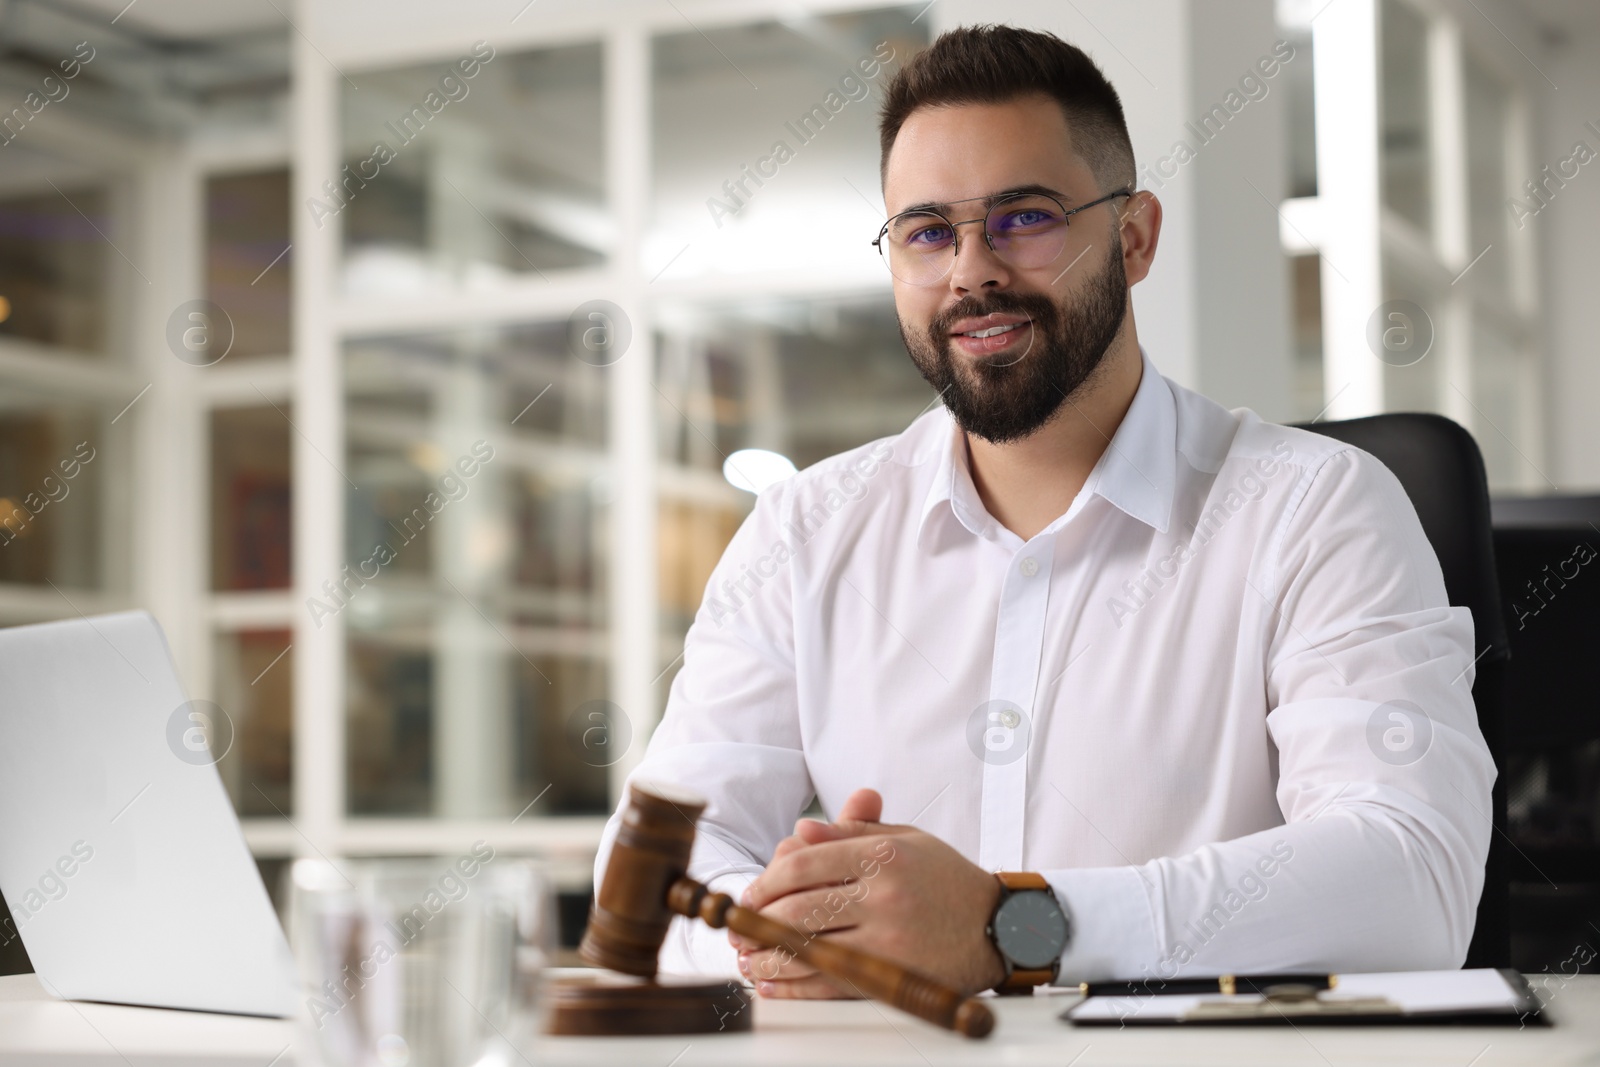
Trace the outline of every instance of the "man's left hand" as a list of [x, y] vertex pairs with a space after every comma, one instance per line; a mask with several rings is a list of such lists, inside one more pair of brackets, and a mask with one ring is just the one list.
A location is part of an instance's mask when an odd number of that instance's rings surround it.
[[[821, 936], [901, 964], [970, 994], [995, 986], [1005, 977], [1004, 964], [984, 931], [1000, 894], [998, 881], [938, 838], [911, 826], [880, 823], [882, 798], [873, 790], [859, 790], [850, 797], [835, 824], [801, 820], [794, 836], [781, 842], [765, 872], [750, 885], [743, 903], [768, 917], [793, 925], [809, 936]], [[740, 968], [764, 996], [787, 998], [832, 998], [861, 996], [848, 982], [831, 980], [783, 949], [763, 948], [731, 934], [729, 939], [740, 952]]]

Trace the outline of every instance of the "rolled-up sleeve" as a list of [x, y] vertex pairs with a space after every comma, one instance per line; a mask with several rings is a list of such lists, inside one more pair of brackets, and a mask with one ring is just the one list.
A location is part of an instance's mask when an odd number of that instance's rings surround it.
[[[630, 781], [655, 781], [674, 785], [704, 797], [709, 803], [699, 822], [689, 873], [712, 889], [735, 896], [761, 873], [778, 841], [790, 834], [796, 817], [809, 804], [814, 791], [801, 748], [793, 649], [790, 549], [781, 529], [786, 487], [781, 484], [763, 493], [716, 566], [685, 642], [683, 666], [672, 683], [664, 715]], [[724, 932], [680, 918], [675, 919], [659, 958], [662, 972], [675, 974], [736, 975], [735, 957]], [[620, 821], [620, 810], [606, 824], [596, 860], [595, 885], [600, 885]]]
[[1392, 473], [1365, 452], [1336, 451], [1305, 476], [1249, 580], [1268, 606], [1263, 636], [1269, 731], [1280, 767], [1276, 794], [1285, 825], [1136, 866], [1044, 872], [1073, 913], [1079, 933], [1062, 964], [1063, 981], [1298, 970], [1363, 971], [1453, 968], [1462, 964], [1473, 930], [1489, 842], [1493, 763], [1478, 726], [1473, 699], [1473, 628], [1469, 609], [1448, 606], [1440, 568], [1409, 500]]

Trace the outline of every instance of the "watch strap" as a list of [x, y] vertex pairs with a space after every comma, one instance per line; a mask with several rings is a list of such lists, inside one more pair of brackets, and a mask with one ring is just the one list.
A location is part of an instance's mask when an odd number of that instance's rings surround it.
[[1046, 878], [1038, 872], [1012, 872], [1002, 871], [995, 874], [1004, 889], [1011, 891], [1028, 890], [1049, 890], [1050, 886]]
[[[1008, 976], [994, 988], [999, 995], [1011, 995], [1031, 993], [1034, 988], [1051, 982], [1056, 978], [1055, 968], [1044, 968], [1029, 970], [1011, 968], [1007, 959]], [[997, 906], [1013, 893], [1020, 891], [1052, 891], [1046, 877], [1037, 872], [1016, 872], [1002, 871], [994, 873], [1002, 888], [1000, 900]]]
[[1038, 986], [1049, 984], [1055, 978], [1055, 972], [1051, 969], [1025, 970], [1013, 969], [1003, 982], [994, 989], [1000, 995], [1030, 994]]

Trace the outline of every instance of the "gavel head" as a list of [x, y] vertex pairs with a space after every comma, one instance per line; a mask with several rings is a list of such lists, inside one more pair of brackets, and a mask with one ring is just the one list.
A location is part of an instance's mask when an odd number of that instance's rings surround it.
[[581, 958], [592, 965], [648, 979], [656, 975], [659, 951], [673, 917], [667, 899], [670, 886], [686, 873], [694, 839], [696, 822], [705, 808], [705, 801], [689, 793], [654, 784], [645, 786], [630, 783], [627, 804], [579, 950]]

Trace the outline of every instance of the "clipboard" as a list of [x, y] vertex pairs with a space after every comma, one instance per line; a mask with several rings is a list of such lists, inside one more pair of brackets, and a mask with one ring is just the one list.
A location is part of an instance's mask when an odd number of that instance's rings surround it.
[[1426, 1025], [1430, 1024], [1517, 1025], [1549, 1025], [1543, 1014], [1543, 1005], [1523, 975], [1510, 968], [1466, 970], [1339, 974], [1336, 989], [1317, 992], [1305, 987], [1272, 987], [1264, 993], [1101, 996], [1087, 998], [1058, 1016], [1076, 1026], [1193, 1025]]

